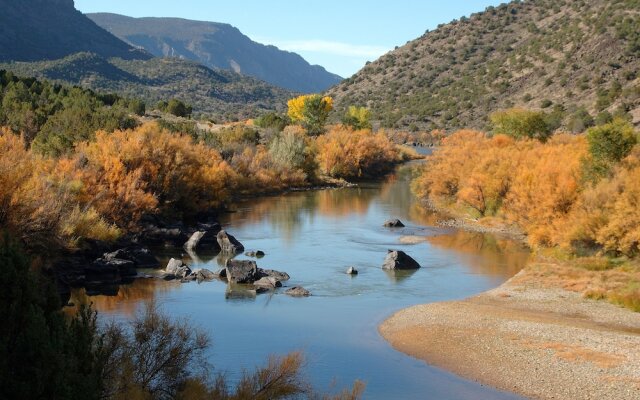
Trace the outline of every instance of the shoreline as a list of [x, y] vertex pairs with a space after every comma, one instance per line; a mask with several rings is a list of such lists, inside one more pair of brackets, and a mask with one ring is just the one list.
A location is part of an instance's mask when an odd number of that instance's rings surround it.
[[602, 301], [586, 299], [581, 294], [548, 285], [525, 269], [499, 287], [464, 300], [413, 306], [399, 311], [385, 320], [378, 328], [380, 335], [397, 350], [468, 379], [533, 399], [580, 399], [613, 398], [623, 400], [640, 399], [640, 314]]

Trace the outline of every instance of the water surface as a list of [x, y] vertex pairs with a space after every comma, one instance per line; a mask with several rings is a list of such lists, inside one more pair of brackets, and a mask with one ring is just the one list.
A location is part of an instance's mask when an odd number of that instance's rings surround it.
[[[407, 164], [380, 183], [363, 184], [359, 187], [294, 193], [242, 202], [235, 212], [222, 217], [223, 227], [242, 241], [247, 249], [264, 250], [267, 256], [257, 261], [259, 266], [288, 272], [292, 278], [286, 286], [302, 285], [313, 293], [310, 298], [291, 298], [280, 292], [252, 297], [227, 298], [225, 282], [182, 283], [154, 280], [140, 280], [120, 288], [117, 297], [96, 296], [91, 298], [104, 318], [127, 319], [152, 298], [170, 315], [185, 318], [206, 331], [213, 337], [210, 359], [217, 371], [227, 371], [231, 380], [239, 378], [243, 368], [251, 369], [271, 355], [303, 350], [307, 360], [306, 374], [317, 388], [343, 388], [359, 378], [367, 383], [366, 399], [516, 399], [515, 395], [497, 391], [460, 378], [395, 351], [378, 334], [377, 327], [385, 318], [399, 309], [416, 304], [464, 298], [497, 286], [519, 271], [528, 259], [527, 250], [504, 238], [434, 227], [437, 217], [422, 210], [410, 192], [409, 183], [415, 164]], [[424, 266], [419, 271], [395, 274], [380, 268], [388, 249], [402, 249]], [[195, 268], [218, 269], [226, 260], [211, 255], [184, 256], [184, 260]], [[382, 228], [383, 222], [390, 217], [400, 218], [408, 227], [399, 229]], [[348, 266], [354, 266], [361, 272], [355, 277], [344, 274]], [[164, 250], [163, 257], [180, 256], [181, 250]]]

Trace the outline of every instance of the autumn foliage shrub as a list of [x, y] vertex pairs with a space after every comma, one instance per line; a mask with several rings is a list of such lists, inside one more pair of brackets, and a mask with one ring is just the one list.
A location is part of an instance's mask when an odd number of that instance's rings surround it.
[[333, 128], [326, 134], [317, 138], [316, 142], [317, 150], [317, 159], [321, 173], [337, 178], [351, 179], [356, 178], [375, 177], [390, 171], [393, 165], [402, 159], [400, 153], [383, 132], [373, 133], [368, 130], [352, 130], [348, 128], [338, 126]]
[[234, 172], [217, 151], [201, 143], [194, 143], [192, 137], [172, 134], [152, 123], [133, 130], [117, 131], [111, 134], [98, 131], [95, 141], [78, 145], [74, 159], [66, 161], [73, 164], [70, 172], [72, 177], [81, 181], [80, 197], [84, 203], [92, 203], [100, 213], [121, 226], [132, 226], [143, 214], [158, 211], [176, 215], [193, 213], [222, 206], [230, 197], [236, 178]]
[[102, 240], [114, 240], [121, 234], [120, 230], [104, 218], [89, 204], [81, 205], [77, 196], [77, 183], [58, 179], [57, 174], [58, 162], [40, 157], [25, 149], [22, 140], [8, 131], [0, 129], [0, 226], [6, 229], [25, 243], [28, 247], [45, 253], [60, 246], [74, 247], [80, 238], [88, 238]]
[[493, 217], [517, 226], [527, 233], [531, 246], [561, 246], [578, 252], [598, 250], [632, 256], [640, 253], [640, 218], [637, 209], [637, 200], [640, 196], [640, 149], [637, 145], [627, 157], [613, 167], [611, 177], [602, 179], [595, 185], [584, 179], [583, 161], [589, 157], [589, 144], [584, 135], [555, 135], [545, 143], [530, 139], [518, 140], [501, 135], [490, 138], [479, 132], [471, 131], [460, 131], [445, 139], [441, 148], [429, 159], [420, 175], [414, 180], [413, 187], [416, 194], [438, 208], [446, 209], [458, 215], [479, 218]]

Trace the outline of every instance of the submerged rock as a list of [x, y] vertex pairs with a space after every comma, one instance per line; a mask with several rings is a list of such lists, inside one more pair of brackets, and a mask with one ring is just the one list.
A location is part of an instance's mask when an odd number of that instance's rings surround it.
[[257, 258], [261, 258], [265, 256], [265, 254], [263, 251], [259, 250], [255, 251], [250, 251], [245, 253], [246, 256], [251, 257]]
[[384, 227], [393, 228], [405, 227], [405, 225], [398, 219], [392, 219], [385, 221], [385, 223], [383, 225]]
[[306, 289], [300, 286], [296, 286], [294, 287], [289, 289], [285, 291], [285, 294], [295, 297], [307, 297], [311, 295], [311, 293]]
[[244, 252], [244, 246], [233, 236], [229, 234], [226, 231], [222, 230], [217, 234], [217, 241], [221, 251], [225, 253], [235, 254]]
[[419, 269], [420, 267], [419, 263], [402, 251], [396, 250], [389, 250], [385, 260], [382, 266], [383, 269], [394, 270], [406, 270]]

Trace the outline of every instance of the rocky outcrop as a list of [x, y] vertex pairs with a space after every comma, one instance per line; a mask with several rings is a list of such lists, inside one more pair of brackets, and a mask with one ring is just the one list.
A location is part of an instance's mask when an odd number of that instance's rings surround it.
[[405, 225], [398, 219], [392, 219], [385, 221], [386, 222], [382, 225], [385, 227], [390, 228], [396, 228], [405, 227]]
[[233, 236], [229, 234], [226, 231], [222, 230], [217, 233], [217, 242], [219, 246], [221, 251], [225, 253], [234, 254], [242, 253], [244, 250], [244, 246]]
[[402, 251], [396, 250], [389, 250], [385, 260], [382, 266], [383, 269], [394, 270], [409, 270], [418, 269], [421, 267], [419, 263]]

